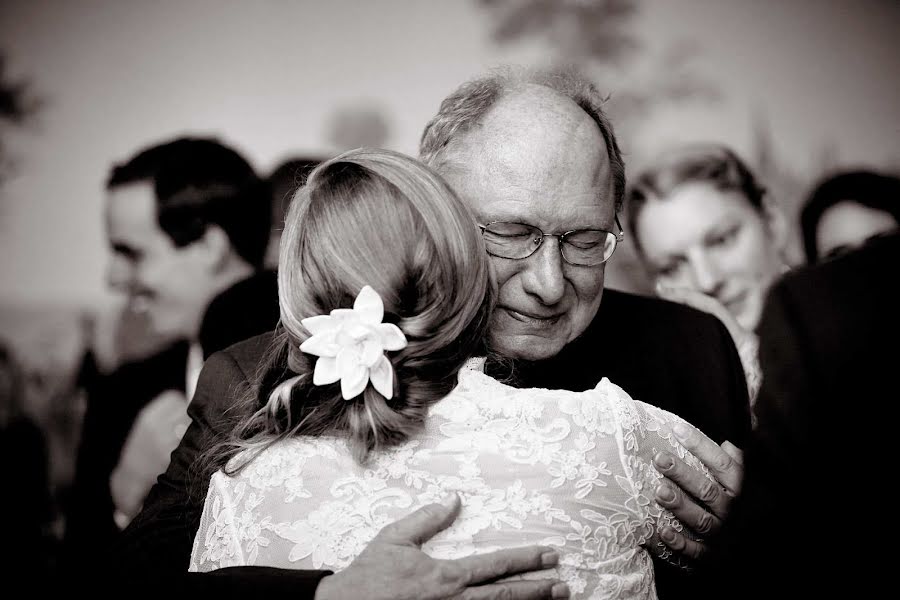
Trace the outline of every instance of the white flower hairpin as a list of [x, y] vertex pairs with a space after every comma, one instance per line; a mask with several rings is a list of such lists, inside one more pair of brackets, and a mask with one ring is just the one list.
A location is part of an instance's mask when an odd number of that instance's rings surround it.
[[370, 380], [375, 389], [387, 399], [391, 399], [393, 394], [393, 369], [385, 351], [397, 351], [406, 347], [407, 340], [403, 333], [396, 325], [382, 322], [384, 311], [382, 299], [374, 289], [366, 284], [358, 294], [352, 309], [333, 309], [329, 315], [320, 315], [302, 319], [301, 324], [313, 335], [300, 345], [300, 351], [317, 356], [313, 379], [314, 385], [327, 385], [340, 380], [342, 396], [345, 400], [350, 400], [361, 394]]

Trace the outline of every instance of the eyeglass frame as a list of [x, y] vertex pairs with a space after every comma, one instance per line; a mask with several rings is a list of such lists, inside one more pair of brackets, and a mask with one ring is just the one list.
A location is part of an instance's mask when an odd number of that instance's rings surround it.
[[[532, 257], [542, 245], [545, 237], [557, 237], [560, 254], [564, 261], [571, 266], [584, 267], [597, 267], [604, 264], [610, 260], [619, 244], [624, 241], [625, 233], [616, 213], [613, 219], [620, 232], [616, 233], [603, 229], [588, 228], [576, 229], [554, 234], [545, 232], [533, 225], [511, 221], [499, 220], [491, 221], [483, 225], [476, 222], [476, 224], [481, 230], [483, 236], [487, 228], [496, 223], [503, 223], [513, 225], [519, 225], [533, 229], [537, 231], [541, 234], [540, 242], [534, 246], [534, 248], [528, 255], [518, 258], [505, 257], [492, 253], [487, 249], [488, 254], [508, 260], [523, 260]], [[573, 263], [567, 259], [563, 248], [563, 244], [566, 237], [574, 233], [584, 232], [585, 231], [598, 231], [613, 235], [615, 240], [615, 244], [612, 251], [609, 256], [600, 262], [594, 265], [584, 265]]]

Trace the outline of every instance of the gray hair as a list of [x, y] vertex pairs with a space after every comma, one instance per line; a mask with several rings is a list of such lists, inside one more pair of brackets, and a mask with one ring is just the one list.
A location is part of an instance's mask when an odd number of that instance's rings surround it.
[[612, 126], [602, 108], [607, 99], [598, 90], [594, 84], [575, 69], [532, 69], [504, 67], [493, 71], [489, 74], [463, 84], [443, 100], [437, 113], [425, 127], [420, 142], [420, 158], [432, 167], [437, 167], [442, 160], [444, 151], [457, 139], [477, 125], [480, 121], [501, 98], [528, 85], [539, 85], [555, 91], [573, 101], [592, 118], [599, 128], [606, 145], [610, 164], [616, 213], [623, 207], [625, 187], [625, 167]]

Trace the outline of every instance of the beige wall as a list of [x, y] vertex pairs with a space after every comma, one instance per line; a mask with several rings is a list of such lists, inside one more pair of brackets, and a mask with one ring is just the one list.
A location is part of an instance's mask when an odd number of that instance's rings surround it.
[[[291, 152], [328, 150], [325, 122], [336, 105], [365, 100], [385, 109], [393, 131], [387, 145], [413, 154], [420, 130], [447, 91], [463, 80], [500, 61], [528, 62], [546, 54], [539, 43], [499, 48], [490, 41], [488, 15], [476, 2], [402, 1], [235, 2], [204, 0], [147, 2], [107, 0], [4, 2], [0, 11], [0, 32], [12, 74], [27, 75], [48, 101], [37, 125], [21, 132], [4, 133], [4, 140], [20, 161], [20, 173], [3, 187], [0, 211], [0, 303], [50, 301], [89, 304], [106, 301], [102, 276], [106, 256], [101, 222], [102, 182], [110, 164], [148, 143], [186, 131], [218, 134], [241, 149], [263, 170]], [[641, 125], [626, 152], [632, 165], [660, 144], [684, 139], [713, 138], [749, 149], [751, 114], [764, 111], [776, 133], [779, 150], [802, 170], [825, 142], [839, 142], [841, 161], [853, 163], [900, 164], [900, 116], [898, 6], [897, 2], [692, 0], [676, 2], [646, 1], [638, 22], [648, 53], [673, 40], [688, 39], [698, 46], [697, 70], [723, 89], [717, 104], [664, 109]]]

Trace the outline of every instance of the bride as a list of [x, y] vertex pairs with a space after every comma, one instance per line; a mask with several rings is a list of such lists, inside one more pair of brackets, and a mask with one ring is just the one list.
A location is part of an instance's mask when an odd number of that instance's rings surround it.
[[634, 399], [606, 378], [588, 392], [516, 388], [484, 374], [485, 360], [493, 361], [485, 335], [495, 296], [482, 234], [469, 211], [436, 173], [413, 159], [391, 151], [359, 148], [319, 165], [293, 200], [282, 241], [279, 275], [281, 329], [240, 409], [230, 438], [216, 445], [203, 459], [211, 480], [190, 563], [192, 572], [242, 565], [339, 570], [349, 565], [383, 526], [454, 491], [464, 504], [458, 520], [422, 547], [434, 557], [451, 558], [537, 543], [559, 548], [559, 566], [529, 576], [561, 578], [576, 598], [656, 598], [651, 552], [670, 559], [657, 534], [663, 526], [681, 527], [652, 497], [661, 477], [652, 466], [652, 456], [662, 450], [674, 451], [696, 470], [706, 471], [675, 439], [671, 429], [680, 418]]

